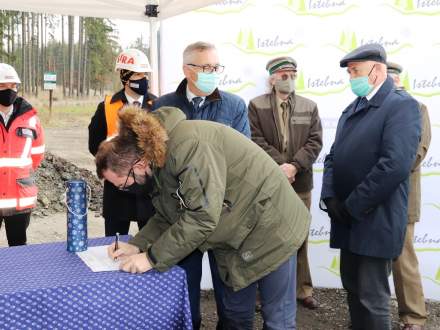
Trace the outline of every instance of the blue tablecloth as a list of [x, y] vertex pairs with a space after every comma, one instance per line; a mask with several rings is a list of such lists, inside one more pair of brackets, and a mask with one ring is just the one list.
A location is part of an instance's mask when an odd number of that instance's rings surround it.
[[[164, 274], [153, 270], [143, 274], [131, 274], [118, 271], [94, 273], [85, 265], [77, 255], [66, 251], [66, 243], [52, 243], [0, 249], [0, 329], [127, 329], [192, 329], [185, 272], [176, 266]], [[112, 243], [112, 238], [89, 239], [89, 246], [103, 245]], [[127, 240], [127, 236], [120, 239]]]

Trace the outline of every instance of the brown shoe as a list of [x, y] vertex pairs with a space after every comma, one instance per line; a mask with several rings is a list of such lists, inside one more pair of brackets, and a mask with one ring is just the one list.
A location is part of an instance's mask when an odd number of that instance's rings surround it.
[[419, 325], [409, 324], [405, 324], [402, 329], [403, 330], [423, 330], [423, 326]]
[[299, 300], [302, 305], [307, 308], [313, 310], [313, 309], [317, 309], [319, 306], [319, 304], [317, 300], [311, 296], [309, 296], [307, 297]]

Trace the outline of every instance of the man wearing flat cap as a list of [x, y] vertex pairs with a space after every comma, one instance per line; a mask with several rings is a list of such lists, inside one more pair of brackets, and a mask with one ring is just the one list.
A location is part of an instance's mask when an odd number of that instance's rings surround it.
[[[420, 220], [421, 186], [421, 164], [427, 153], [431, 139], [431, 129], [429, 116], [427, 108], [424, 104], [419, 102], [422, 125], [421, 138], [418, 147], [415, 161], [411, 170], [408, 200], [408, 208], [406, 232], [402, 254], [393, 263], [392, 268], [395, 291], [398, 304], [399, 316], [404, 325], [403, 330], [418, 330], [423, 329], [427, 316], [421, 278], [418, 267], [418, 260], [413, 246], [414, 234], [414, 224]], [[391, 62], [387, 62], [387, 68], [388, 74], [394, 81], [396, 89], [401, 90], [405, 90], [399, 78], [403, 68], [399, 64]]]
[[331, 222], [330, 247], [340, 249], [340, 270], [343, 287], [347, 290], [348, 305], [353, 329], [391, 329], [389, 304], [390, 300], [390, 290], [388, 280], [391, 270], [392, 261], [401, 254], [405, 236], [408, 199], [409, 176], [415, 159], [421, 131], [419, 103], [404, 91], [395, 89], [393, 79], [387, 76], [386, 53], [380, 44], [368, 44], [355, 49], [340, 61], [340, 66], [346, 68], [349, 75], [352, 92], [357, 96], [342, 112], [338, 124], [334, 142], [325, 160], [323, 182], [320, 207], [328, 212]]
[[[265, 150], [280, 166], [295, 191], [309, 209], [311, 204], [311, 191], [313, 187], [313, 176], [312, 167], [322, 148], [322, 128], [317, 106], [314, 102], [295, 93], [295, 81], [297, 74], [297, 62], [290, 57], [279, 57], [268, 61], [266, 68], [270, 76], [269, 81], [271, 92], [259, 96], [251, 100], [249, 104], [249, 112], [252, 140]], [[313, 309], [318, 308], [318, 303], [313, 297], [313, 288], [307, 254], [307, 238], [297, 253], [297, 298], [306, 308]]]

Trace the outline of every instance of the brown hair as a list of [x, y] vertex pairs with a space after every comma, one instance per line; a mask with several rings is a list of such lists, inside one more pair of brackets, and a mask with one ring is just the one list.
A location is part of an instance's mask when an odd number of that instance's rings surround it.
[[166, 152], [166, 142], [168, 137], [165, 129], [155, 115], [152, 114], [133, 106], [126, 106], [118, 112], [119, 124], [118, 135], [110, 140], [101, 143], [95, 158], [98, 177], [102, 179], [104, 170], [111, 170], [119, 175], [125, 175], [136, 160], [140, 159], [143, 160], [152, 167], [163, 167], [165, 162]]

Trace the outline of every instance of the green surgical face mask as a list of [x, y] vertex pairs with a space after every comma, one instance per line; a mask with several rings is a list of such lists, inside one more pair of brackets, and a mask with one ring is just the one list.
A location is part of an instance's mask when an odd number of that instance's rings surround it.
[[369, 77], [375, 65], [374, 64], [367, 76], [364, 76], [356, 78], [350, 79], [350, 82], [351, 88], [354, 94], [360, 97], [363, 97], [367, 95], [372, 91], [374, 86], [373, 85], [369, 83]]

